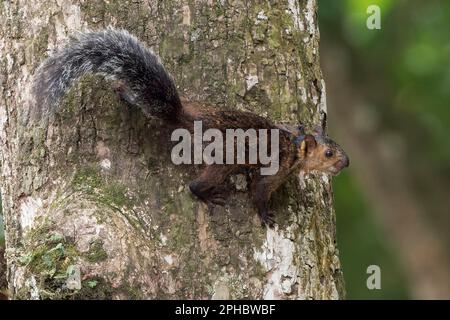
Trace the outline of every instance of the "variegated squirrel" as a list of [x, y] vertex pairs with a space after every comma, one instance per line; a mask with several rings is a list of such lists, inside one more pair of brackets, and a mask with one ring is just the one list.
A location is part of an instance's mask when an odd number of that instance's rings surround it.
[[310, 134], [306, 134], [303, 126], [290, 126], [273, 124], [270, 120], [253, 113], [234, 110], [222, 110], [208, 106], [203, 103], [183, 100], [179, 97], [175, 83], [155, 54], [136, 38], [126, 31], [109, 28], [101, 31], [82, 33], [76, 37], [61, 51], [47, 58], [37, 70], [34, 88], [36, 102], [31, 112], [32, 119], [39, 120], [52, 115], [58, 110], [59, 102], [76, 80], [87, 74], [98, 74], [115, 81], [114, 87], [121, 97], [132, 105], [140, 108], [146, 117], [157, 117], [173, 128], [186, 128], [192, 132], [194, 121], [202, 120], [204, 129], [215, 128], [224, 132], [227, 128], [256, 129], [279, 129], [279, 171], [274, 175], [263, 176], [256, 170], [261, 164], [248, 164], [220, 165], [216, 164], [208, 165], [199, 176], [189, 184], [190, 190], [200, 199], [210, 206], [225, 204], [227, 193], [226, 180], [230, 175], [247, 170], [252, 170], [250, 186], [250, 196], [260, 216], [262, 223], [272, 226], [274, 222], [273, 215], [269, 210], [269, 203], [271, 196], [286, 180], [291, 173], [317, 171], [335, 175], [349, 165], [349, 159], [341, 147], [325, 134], [325, 125], [326, 114], [324, 114], [322, 126]]

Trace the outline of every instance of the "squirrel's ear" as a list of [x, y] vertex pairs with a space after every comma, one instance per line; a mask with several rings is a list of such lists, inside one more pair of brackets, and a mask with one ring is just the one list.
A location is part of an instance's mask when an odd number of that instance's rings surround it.
[[313, 150], [317, 147], [317, 143], [313, 135], [309, 135], [309, 134], [305, 136], [300, 146], [300, 152], [302, 156], [303, 157], [304, 157]]

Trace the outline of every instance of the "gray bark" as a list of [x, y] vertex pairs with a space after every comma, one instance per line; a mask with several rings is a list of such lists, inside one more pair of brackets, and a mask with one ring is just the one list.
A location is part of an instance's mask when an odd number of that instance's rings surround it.
[[272, 207], [277, 213], [278, 226], [272, 231], [261, 228], [257, 215], [249, 203], [242, 177], [232, 177], [236, 188], [226, 207], [209, 216], [205, 207], [194, 198], [186, 187], [199, 168], [174, 166], [170, 160], [169, 134], [160, 121], [145, 119], [139, 110], [131, 110], [119, 101], [107, 82], [98, 77], [84, 79], [69, 94], [61, 111], [46, 129], [28, 124], [28, 111], [33, 99], [29, 90], [36, 67], [52, 51], [63, 46], [68, 37], [77, 30], [98, 29], [111, 25], [125, 28], [153, 48], [176, 80], [182, 95], [220, 107], [250, 110], [278, 121], [305, 122], [309, 127], [319, 121], [319, 111], [326, 108], [324, 83], [319, 65], [319, 35], [316, 16], [317, 1], [273, 1], [269, 2], [213, 1], [22, 1], [0, 3], [0, 147], [1, 175], [0, 182], [5, 222], [9, 288], [13, 298], [218, 298], [335, 299], [343, 297], [343, 281], [336, 244], [335, 223], [330, 182], [325, 175], [308, 175], [300, 178], [294, 177], [275, 196]]

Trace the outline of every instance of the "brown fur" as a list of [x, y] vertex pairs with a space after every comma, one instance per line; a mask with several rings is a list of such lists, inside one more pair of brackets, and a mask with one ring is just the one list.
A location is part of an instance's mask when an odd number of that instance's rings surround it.
[[[273, 193], [284, 183], [293, 171], [301, 171], [305, 172], [318, 171], [334, 175], [348, 165], [348, 158], [343, 150], [333, 141], [324, 135], [325, 123], [316, 135], [306, 135], [302, 147], [295, 144], [294, 140], [300, 136], [303, 130], [297, 126], [281, 125], [275, 125], [269, 120], [253, 113], [233, 110], [223, 110], [212, 108], [200, 103], [182, 100], [183, 108], [175, 117], [174, 127], [183, 127], [193, 132], [194, 121], [202, 120], [203, 130], [211, 128], [218, 129], [224, 133], [226, 129], [280, 129], [280, 139], [279, 170], [277, 174], [265, 176], [259, 174], [260, 164], [210, 165], [206, 167], [200, 176], [188, 185], [191, 191], [200, 199], [212, 207], [225, 204], [228, 191], [226, 180], [232, 174], [251, 170], [250, 195], [253, 203], [257, 209], [263, 223], [273, 226], [273, 216], [269, 211], [269, 202]], [[330, 148], [334, 155], [328, 158], [325, 154]]]

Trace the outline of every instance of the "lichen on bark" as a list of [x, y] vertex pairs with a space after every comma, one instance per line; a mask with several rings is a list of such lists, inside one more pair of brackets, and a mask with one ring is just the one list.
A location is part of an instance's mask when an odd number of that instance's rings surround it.
[[[193, 197], [186, 186], [200, 170], [196, 167], [176, 166], [170, 162], [170, 133], [159, 120], [145, 119], [139, 111], [120, 103], [107, 82], [99, 77], [90, 77], [77, 84], [64, 100], [62, 110], [44, 127], [31, 126], [28, 120], [28, 110], [33, 101], [29, 91], [35, 69], [49, 52], [61, 47], [74, 30], [100, 29], [110, 25], [125, 28], [145, 42], [158, 53], [177, 82], [181, 94], [191, 99], [202, 100], [218, 107], [249, 110], [279, 121], [303, 122], [309, 127], [318, 122], [320, 110], [326, 109], [325, 90], [319, 63], [318, 47], [319, 38], [315, 1], [259, 2], [223, 1], [215, 2], [193, 1], [76, 1], [62, 0], [57, 2], [21, 1], [1, 3], [0, 74], [0, 133], [1, 191], [3, 199], [6, 231], [9, 287], [14, 298], [225, 298], [334, 299], [343, 297], [343, 284], [336, 243], [334, 214], [330, 184], [326, 176], [312, 175], [291, 179], [276, 195], [272, 205], [280, 222], [274, 230], [261, 229], [256, 212], [250, 207], [245, 187], [238, 183], [228, 204], [210, 217], [206, 208]], [[80, 273], [79, 286], [67, 281], [77, 269]], [[56, 244], [48, 239], [62, 235]]]

